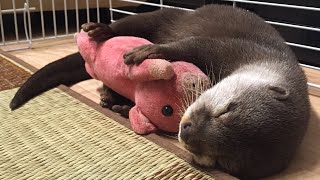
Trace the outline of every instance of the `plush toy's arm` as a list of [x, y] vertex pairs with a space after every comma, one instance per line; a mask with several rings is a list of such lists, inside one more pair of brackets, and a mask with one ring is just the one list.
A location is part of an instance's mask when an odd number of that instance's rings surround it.
[[132, 107], [129, 112], [129, 117], [131, 125], [132, 128], [135, 133], [140, 134], [147, 134], [152, 133], [158, 130], [157, 129], [157, 128], [150, 122], [148, 118], [144, 116], [137, 106]]
[[75, 33], [74, 37], [76, 41], [77, 46], [78, 44], [78, 49], [81, 55], [86, 61], [88, 60], [92, 61], [95, 59], [98, 43], [85, 32], [82, 29], [79, 33]]
[[129, 79], [136, 81], [141, 81], [139, 82], [147, 81], [164, 79], [167, 80], [171, 79], [174, 75], [174, 70], [171, 63], [165, 60], [157, 59], [147, 59], [142, 63], [138, 65], [130, 65], [128, 75]]
[[85, 67], [88, 74], [93, 78], [98, 80], [97, 76], [96, 75], [91, 68], [88, 63], [85, 63]]

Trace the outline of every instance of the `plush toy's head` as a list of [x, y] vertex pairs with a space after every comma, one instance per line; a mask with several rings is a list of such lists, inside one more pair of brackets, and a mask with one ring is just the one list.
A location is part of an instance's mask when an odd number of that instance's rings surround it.
[[129, 111], [129, 117], [133, 130], [139, 134], [146, 134], [160, 130], [168, 132], [178, 132], [180, 119], [185, 106], [192, 101], [196, 91], [204, 90], [209, 84], [209, 78], [193, 64], [181, 61], [171, 63], [166, 60], [158, 59], [148, 59], [137, 65], [124, 65], [123, 55], [135, 47], [152, 43], [144, 39], [135, 37], [116, 37], [102, 43], [98, 43], [92, 39], [84, 32], [80, 32], [75, 36], [79, 51], [85, 60], [87, 72], [94, 78], [100, 80], [107, 86], [122, 95], [132, 100], [136, 105]]
[[193, 100], [195, 100], [194, 96], [196, 91], [200, 92], [203, 88], [209, 84], [208, 80], [194, 65], [184, 62], [179, 61], [171, 63], [172, 67], [174, 70], [174, 74], [171, 79], [167, 80], [157, 80], [145, 82], [137, 85], [136, 91], [138, 92], [135, 100], [136, 104], [136, 108], [139, 108], [141, 112], [140, 117], [146, 116], [157, 128], [170, 132], [178, 132], [179, 128], [179, 123], [182, 115], [187, 105]]

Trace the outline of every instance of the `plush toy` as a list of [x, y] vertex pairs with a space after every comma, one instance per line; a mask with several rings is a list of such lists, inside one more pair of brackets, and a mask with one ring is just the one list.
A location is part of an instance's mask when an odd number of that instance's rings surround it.
[[160, 130], [168, 132], [178, 132], [183, 102], [192, 92], [186, 87], [193, 87], [200, 82], [203, 84], [208, 84], [210, 79], [199, 69], [195, 65], [185, 62], [180, 61], [171, 63], [168, 61], [160, 59], [150, 59], [144, 60], [140, 65], [128, 65], [124, 64], [123, 55], [135, 47], [152, 43], [144, 39], [135, 37], [115, 37], [104, 42], [96, 42], [82, 31], [74, 36], [80, 52], [86, 62], [85, 66], [88, 73], [95, 79], [102, 81], [108, 87], [123, 96], [134, 102], [135, 106], [130, 109], [129, 113], [129, 117], [132, 129], [138, 134], [148, 134]]

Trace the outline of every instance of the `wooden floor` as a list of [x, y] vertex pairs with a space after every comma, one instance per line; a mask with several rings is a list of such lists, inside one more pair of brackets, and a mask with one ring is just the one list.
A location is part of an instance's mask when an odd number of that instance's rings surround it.
[[[307, 134], [299, 151], [288, 169], [276, 176], [267, 179], [320, 179], [320, 98], [312, 93], [314, 95], [310, 95], [310, 100], [312, 104], [312, 113], [311, 122]], [[38, 68], [42, 67], [46, 64], [67, 55], [77, 51], [77, 48], [72, 38], [65, 38], [58, 40], [51, 40], [34, 43], [33, 48], [25, 50], [11, 51], [11, 53], [28, 63]], [[100, 82], [93, 80], [89, 80], [77, 84], [72, 87], [72, 89], [81, 94], [98, 103], [99, 101], [99, 94], [96, 89], [101, 86]], [[310, 69], [304, 69], [310, 81], [320, 84], [320, 75], [319, 71], [315, 71]], [[5, 50], [11, 49], [13, 47], [1, 47]]]
[[[63, 57], [67, 55], [78, 51], [78, 50], [72, 37], [67, 38], [62, 38], [58, 40], [50, 40], [34, 42], [31, 49], [24, 49], [16, 51], [10, 51], [10, 53], [30, 64], [36, 68], [40, 68], [47, 64]], [[70, 88], [75, 91], [98, 103], [99, 101], [99, 94], [96, 89], [102, 85], [99, 81], [93, 80], [88, 80], [77, 84]], [[27, 45], [18, 45], [20, 46], [14, 45], [16, 46], [2, 47], [3, 50], [11, 50], [15, 48], [23, 48]]]

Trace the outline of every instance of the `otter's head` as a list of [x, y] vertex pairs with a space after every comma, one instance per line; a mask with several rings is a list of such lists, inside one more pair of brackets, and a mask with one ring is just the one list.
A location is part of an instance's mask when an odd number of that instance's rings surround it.
[[[211, 88], [206, 91], [192, 104], [188, 107], [181, 120], [179, 134], [179, 140], [193, 155], [195, 162], [201, 165], [209, 166], [213, 166], [216, 162], [225, 169], [236, 174], [242, 171], [248, 171], [252, 165], [254, 169], [259, 163], [266, 162], [269, 166], [274, 166], [270, 160], [274, 160], [275, 164], [282, 166], [288, 162], [304, 134], [307, 121], [294, 112], [299, 111], [292, 99], [291, 93], [279, 77], [274, 77], [258, 72], [235, 72], [221, 81]], [[281, 81], [275, 81], [276, 78]]]

